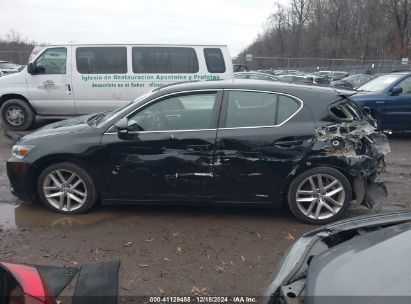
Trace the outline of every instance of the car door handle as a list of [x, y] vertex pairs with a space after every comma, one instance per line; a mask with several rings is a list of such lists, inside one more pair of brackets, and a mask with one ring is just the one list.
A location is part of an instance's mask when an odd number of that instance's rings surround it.
[[71, 85], [70, 84], [66, 84], [66, 86], [68, 94], [71, 94]]
[[291, 148], [300, 145], [304, 144], [302, 140], [292, 140], [290, 141], [278, 141], [274, 142], [274, 145], [279, 147], [286, 148]]
[[384, 104], [386, 102], [384, 101], [376, 101], [376, 104]]

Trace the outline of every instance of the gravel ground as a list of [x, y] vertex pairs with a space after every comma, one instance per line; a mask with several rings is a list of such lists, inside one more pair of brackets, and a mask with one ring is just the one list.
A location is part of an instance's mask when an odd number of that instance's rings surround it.
[[[59, 266], [72, 266], [99, 261], [120, 260], [119, 295], [191, 295], [193, 290], [197, 293], [213, 295], [238, 295], [257, 296], [262, 294], [276, 265], [293, 239], [316, 227], [299, 223], [286, 211], [236, 208], [140, 207], [100, 207], [89, 214], [67, 217], [53, 213], [38, 205], [20, 205], [18, 199], [11, 195], [5, 171], [5, 161], [9, 156], [12, 142], [0, 134], [0, 260]], [[382, 207], [383, 211], [411, 209], [410, 164], [411, 134], [390, 135], [391, 151], [387, 159], [387, 170], [382, 177], [389, 190], [389, 201]], [[353, 205], [349, 210], [347, 217], [375, 212]]]

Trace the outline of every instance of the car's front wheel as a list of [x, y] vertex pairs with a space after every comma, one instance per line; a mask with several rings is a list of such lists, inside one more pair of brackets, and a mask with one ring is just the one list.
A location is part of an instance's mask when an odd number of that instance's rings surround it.
[[57, 212], [67, 214], [79, 214], [87, 211], [97, 202], [97, 193], [95, 185], [90, 175], [83, 169], [81, 167], [71, 163], [60, 163], [49, 166], [43, 170], [38, 179], [37, 188], [39, 195], [43, 203], [49, 208]]
[[304, 222], [312, 224], [324, 224], [332, 222], [340, 218], [351, 202], [352, 194], [350, 183], [344, 175], [336, 169], [328, 167], [318, 167], [306, 171], [296, 177], [291, 183], [288, 194], [288, 200], [290, 208], [294, 215], [299, 219]]

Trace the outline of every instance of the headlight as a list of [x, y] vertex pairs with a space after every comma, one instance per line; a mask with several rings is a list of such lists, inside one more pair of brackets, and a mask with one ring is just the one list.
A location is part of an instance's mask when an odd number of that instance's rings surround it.
[[12, 149], [12, 156], [17, 158], [21, 159], [28, 155], [30, 152], [30, 151], [34, 149], [36, 147], [33, 145], [14, 145]]

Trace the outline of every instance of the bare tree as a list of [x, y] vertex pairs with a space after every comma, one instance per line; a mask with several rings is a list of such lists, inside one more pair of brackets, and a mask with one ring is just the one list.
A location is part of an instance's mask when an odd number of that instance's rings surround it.
[[395, 50], [395, 54], [402, 57], [407, 56], [409, 52], [410, 32], [410, 24], [409, 20], [410, 6], [408, 0], [390, 0], [388, 4], [390, 13], [393, 21], [393, 31], [395, 38], [395, 43], [397, 46]]
[[289, 6], [282, 6], [276, 1], [273, 12], [269, 18], [268, 26], [262, 34], [240, 54], [251, 53], [262, 56], [303, 57], [350, 58], [362, 60], [369, 59], [382, 59], [397, 58], [411, 55], [410, 45], [411, 41], [411, 0], [291, 0]]

